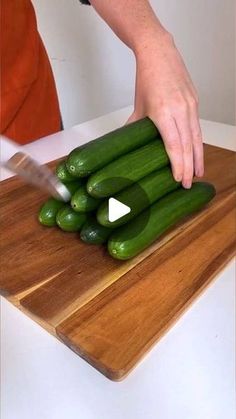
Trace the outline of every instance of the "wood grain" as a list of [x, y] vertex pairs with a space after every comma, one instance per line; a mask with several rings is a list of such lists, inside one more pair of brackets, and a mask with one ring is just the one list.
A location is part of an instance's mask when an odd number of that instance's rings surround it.
[[[193, 225], [188, 229], [188, 236], [184, 231], [163, 247], [153, 254], [88, 304], [56, 328], [61, 339], [76, 352], [112, 380], [119, 380], [124, 378], [142, 357], [158, 340], [188, 306], [210, 282], [213, 277], [227, 262], [233, 255], [235, 251], [235, 239], [232, 233], [232, 228], [235, 228], [235, 213], [232, 209], [215, 223], [212, 222], [212, 218], [208, 218], [209, 226], [206, 222]], [[232, 206], [229, 202], [228, 210]]]
[[[119, 379], [126, 375], [144, 353], [163, 333], [182, 311], [209, 282], [218, 270], [231, 258], [233, 253], [234, 221], [233, 209], [235, 205], [235, 153], [212, 146], [205, 146], [206, 173], [204, 179], [214, 183], [217, 190], [217, 197], [204, 210], [172, 229], [152, 246], [136, 258], [126, 262], [117, 261], [110, 258], [103, 247], [90, 246], [81, 242], [77, 234], [63, 232], [55, 228], [50, 229], [40, 226], [37, 220], [37, 212], [45, 198], [44, 194], [24, 184], [16, 177], [1, 183], [1, 208], [0, 212], [2, 225], [1, 250], [2, 262], [0, 284], [0, 293], [52, 333], [57, 335], [69, 346], [111, 379]], [[161, 307], [150, 316], [155, 318], [156, 327], [148, 320], [151, 307], [147, 302], [148, 293], [155, 307]], [[141, 330], [137, 323], [135, 330], [131, 329], [132, 317], [151, 330], [141, 336]], [[119, 343], [114, 341], [118, 336], [112, 328], [120, 330], [121, 336]], [[184, 268], [176, 273], [175, 270], [179, 259]], [[186, 263], [194, 256], [194, 265]], [[132, 347], [125, 358], [124, 355], [130, 344]], [[116, 352], [118, 347], [117, 355], [112, 362], [112, 353]], [[122, 316], [119, 310], [124, 312], [127, 316]], [[208, 257], [204, 260], [204, 250]], [[113, 316], [113, 311], [118, 314]]]
[[[54, 276], [50, 281], [45, 281], [42, 285], [29, 293], [17, 295], [23, 308], [35, 316], [47, 322], [51, 325], [55, 327], [65, 318], [71, 315], [75, 311], [80, 308], [109, 286], [144, 260], [148, 256], [162, 247], [176, 236], [178, 236], [182, 230], [185, 230], [190, 226], [201, 220], [205, 223], [205, 218], [209, 217], [209, 223], [216, 223], [216, 217], [224, 211], [226, 206], [224, 199], [224, 193], [215, 200], [215, 202], [202, 211], [191, 217], [186, 221], [171, 229], [155, 243], [135, 258], [129, 261], [123, 262], [111, 259], [103, 247], [97, 248], [86, 245], [85, 255], [80, 256], [79, 265], [75, 263], [70, 266], [59, 274]], [[235, 200], [228, 191], [225, 197], [226, 201], [230, 197], [232, 206]], [[90, 256], [88, 258], [88, 251]]]

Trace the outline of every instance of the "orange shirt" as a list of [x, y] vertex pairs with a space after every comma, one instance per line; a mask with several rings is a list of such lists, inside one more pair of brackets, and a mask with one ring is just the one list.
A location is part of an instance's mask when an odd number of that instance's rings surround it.
[[27, 143], [46, 135], [59, 131], [61, 128], [61, 122], [59, 106], [54, 79], [48, 57], [37, 29], [37, 23], [33, 7], [30, 0], [1, 0], [1, 27], [0, 31], [1, 75], [0, 132], [21, 144]]

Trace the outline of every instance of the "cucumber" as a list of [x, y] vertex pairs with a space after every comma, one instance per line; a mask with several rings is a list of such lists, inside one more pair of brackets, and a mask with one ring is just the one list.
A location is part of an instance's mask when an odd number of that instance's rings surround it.
[[[57, 224], [56, 219], [57, 214], [59, 210], [65, 206], [65, 202], [58, 200], [54, 198], [49, 198], [42, 206], [39, 212], [38, 218], [40, 223], [43, 225], [50, 227], [54, 226]], [[71, 194], [72, 196], [79, 187], [81, 183], [77, 179], [76, 181], [70, 182], [65, 183], [65, 185]]]
[[77, 179], [76, 181], [68, 182], [65, 183], [65, 185], [69, 191], [72, 197], [74, 194], [82, 185], [80, 181], [80, 180]]
[[63, 230], [69, 232], [75, 232], [80, 230], [87, 219], [87, 215], [84, 213], [77, 213], [69, 206], [71, 205], [64, 205], [58, 212], [56, 216], [56, 222], [59, 227]]
[[145, 177], [138, 182], [125, 189], [114, 196], [114, 198], [131, 208], [131, 212], [113, 222], [109, 222], [109, 205], [108, 200], [102, 202], [97, 211], [97, 219], [100, 224], [107, 227], [117, 227], [126, 223], [136, 216], [146, 208], [159, 199], [168, 193], [178, 188], [181, 184], [174, 180], [172, 173], [169, 167], [154, 172]]
[[40, 210], [38, 217], [39, 221], [41, 224], [46, 226], [51, 227], [56, 225], [56, 216], [58, 212], [65, 204], [64, 202], [57, 200], [53, 198], [49, 198], [43, 205]]
[[149, 144], [142, 147], [119, 158], [94, 174], [88, 179], [87, 188], [88, 193], [97, 198], [102, 198], [111, 196], [128, 186], [156, 170], [162, 168], [167, 165], [169, 161], [163, 142], [159, 140], [155, 140]]
[[66, 160], [63, 160], [57, 165], [56, 170], [56, 174], [57, 176], [61, 181], [63, 183], [72, 181], [76, 179], [73, 175], [68, 172], [66, 165]]
[[96, 219], [94, 219], [86, 222], [83, 227], [80, 233], [80, 236], [81, 240], [87, 243], [92, 244], [102, 244], [106, 242], [111, 234], [113, 230], [109, 228], [104, 227], [97, 223]]
[[[188, 190], [181, 188], [176, 191], [169, 194], [155, 203], [148, 209], [139, 215], [129, 223], [125, 225], [113, 232], [108, 242], [108, 251], [112, 257], [123, 260], [132, 258], [138, 254], [151, 244], [162, 234], [172, 226], [187, 216], [199, 210], [205, 205], [214, 197], [216, 192], [214, 186], [208, 183], [202, 182], [198, 182], [193, 184], [191, 189]], [[139, 227], [144, 217], [147, 217], [147, 221], [142, 230]]]
[[66, 163], [68, 171], [73, 175], [79, 177], [87, 176], [101, 168], [120, 156], [144, 145], [159, 135], [157, 128], [149, 118], [145, 118], [124, 126], [98, 138], [84, 145], [73, 150], [69, 155]]
[[100, 205], [101, 201], [89, 195], [86, 189], [85, 185], [79, 188], [73, 195], [71, 199], [71, 205], [75, 212], [87, 212], [95, 210]]

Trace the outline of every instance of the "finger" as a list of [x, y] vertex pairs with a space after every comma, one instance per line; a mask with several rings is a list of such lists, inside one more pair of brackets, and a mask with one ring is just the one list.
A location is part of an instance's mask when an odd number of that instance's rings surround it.
[[198, 113], [197, 106], [193, 106], [192, 112], [191, 113], [190, 122], [192, 135], [193, 151], [193, 157], [194, 169], [195, 175], [199, 177], [203, 176], [204, 172], [204, 161], [203, 144], [201, 128], [200, 126]]
[[175, 116], [175, 119], [181, 142], [183, 155], [183, 174], [182, 183], [183, 187], [187, 188], [191, 188], [194, 171], [193, 170], [193, 153], [192, 136], [190, 124], [190, 117], [187, 105], [183, 107], [178, 109]]
[[181, 182], [183, 175], [183, 166], [182, 149], [179, 135], [174, 119], [170, 116], [162, 116], [155, 120], [152, 118], [153, 121], [157, 127], [163, 139], [165, 145], [166, 151], [169, 157], [171, 163], [172, 171], [174, 177], [177, 182]]

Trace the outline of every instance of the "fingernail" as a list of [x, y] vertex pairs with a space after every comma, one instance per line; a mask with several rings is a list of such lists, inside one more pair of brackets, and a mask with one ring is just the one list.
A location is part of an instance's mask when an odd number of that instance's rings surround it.
[[182, 183], [183, 187], [186, 189], [190, 189], [192, 185], [192, 182], [186, 181]]
[[182, 179], [182, 178], [181, 174], [174, 174], [174, 178], [176, 182], [180, 182]]

